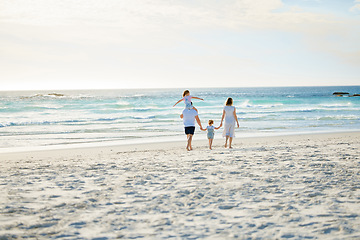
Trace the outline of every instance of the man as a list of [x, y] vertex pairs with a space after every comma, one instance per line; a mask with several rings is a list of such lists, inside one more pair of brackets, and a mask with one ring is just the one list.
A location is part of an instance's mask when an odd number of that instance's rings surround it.
[[181, 115], [180, 116], [183, 120], [184, 125], [185, 129], [185, 133], [187, 136], [187, 145], [186, 149], [189, 151], [193, 150], [192, 147], [192, 140], [195, 130], [195, 119], [196, 121], [202, 130], [202, 127], [201, 122], [198, 116], [198, 112], [194, 109], [184, 109]]

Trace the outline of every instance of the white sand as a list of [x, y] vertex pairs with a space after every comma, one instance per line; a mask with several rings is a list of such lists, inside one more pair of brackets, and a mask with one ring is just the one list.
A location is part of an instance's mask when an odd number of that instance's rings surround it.
[[360, 239], [360, 132], [350, 133], [235, 139], [233, 150], [221, 148], [222, 138], [215, 139], [214, 151], [207, 150], [207, 142], [194, 142], [194, 151], [188, 153], [185, 149], [186, 142], [61, 150], [4, 154], [0, 155], [1, 172], [0, 177], [0, 239], [112, 239], [116, 238], [133, 239], [235, 239]]

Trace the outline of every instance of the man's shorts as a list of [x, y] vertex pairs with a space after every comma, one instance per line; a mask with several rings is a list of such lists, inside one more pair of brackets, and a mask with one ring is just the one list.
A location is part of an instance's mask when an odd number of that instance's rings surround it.
[[188, 135], [189, 134], [194, 135], [195, 129], [195, 127], [185, 127], [185, 134]]

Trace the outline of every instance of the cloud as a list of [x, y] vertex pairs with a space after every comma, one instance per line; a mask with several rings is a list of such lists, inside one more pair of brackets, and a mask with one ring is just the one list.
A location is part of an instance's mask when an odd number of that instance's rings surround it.
[[357, 13], [358, 11], [360, 14], [360, 0], [356, 0], [354, 1], [355, 5], [349, 9], [351, 10], [349, 11]]
[[[298, 7], [285, 4], [280, 0], [229, 0], [225, 1], [211, 0], [196, 0], [192, 1], [176, 0], [167, 1], [159, 0], [76, 0], [1, 0], [0, 5], [0, 24], [2, 28], [9, 26], [22, 25], [43, 26], [46, 32], [41, 33], [40, 29], [33, 37], [39, 36], [54, 40], [54, 35], [61, 39], [61, 31], [65, 32], [62, 41], [77, 41], [92, 40], [101, 43], [111, 43], [115, 42], [125, 44], [142, 39], [145, 44], [162, 44], [166, 42], [175, 42], [184, 38], [189, 34], [200, 31], [204, 32], [215, 30], [245, 32], [249, 30], [256, 31], [271, 31], [290, 32], [306, 38], [323, 39], [336, 35], [340, 37], [348, 35], [352, 32], [358, 32], [359, 20], [344, 16], [311, 12], [307, 7], [306, 11]], [[344, 38], [338, 43], [353, 42], [348, 38]], [[360, 0], [357, 1], [353, 11], [360, 8]]]
[[[332, 59], [336, 58], [340, 64], [348, 64], [359, 67], [360, 58], [358, 42], [360, 42], [359, 18], [353, 14], [337, 16], [335, 12], [322, 13], [287, 4], [280, 0], [167, 0], [18, 0], [0, 0], [0, 65], [8, 67], [0, 69], [1, 77], [24, 79], [31, 76], [35, 79], [39, 78], [68, 79], [131, 79], [136, 86], [141, 79], [175, 79], [180, 82], [196, 79], [239, 79], [252, 79], [254, 84], [257, 78], [266, 79], [276, 68], [276, 80], [284, 73], [283, 65], [297, 73], [308, 70], [307, 68], [299, 69], [296, 65], [292, 66], [285, 60], [296, 58], [293, 54], [304, 50], [309, 58], [323, 59], [328, 56]], [[289, 46], [298, 50], [291, 53], [291, 48], [285, 49], [283, 36], [292, 36]], [[269, 35], [273, 35], [273, 43], [268, 43]], [[350, 69], [355, 76], [360, 71]], [[269, 62], [276, 62], [268, 68]], [[170, 80], [167, 86], [174, 86]], [[289, 69], [285, 78], [291, 74]]]
[[291, 10], [286, 12], [274, 12], [279, 9], [285, 6], [280, 0], [229, 0], [225, 1], [207, 0], [188, 1], [178, 0], [167, 1], [157, 0], [150, 0], [146, 1], [140, 0], [105, 0], [101, 1], [93, 0], [3, 0], [0, 4], [0, 20], [1, 22], [48, 26], [61, 25], [78, 25], [118, 27], [129, 30], [143, 30], [147, 29], [154, 30], [160, 30], [172, 28], [225, 27], [233, 29], [240, 29], [245, 26], [252, 27], [275, 27], [293, 23], [317, 21], [324, 21], [323, 17], [319, 15]]

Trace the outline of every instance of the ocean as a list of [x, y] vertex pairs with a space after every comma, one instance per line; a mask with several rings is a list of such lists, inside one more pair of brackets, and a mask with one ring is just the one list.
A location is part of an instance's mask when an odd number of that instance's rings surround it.
[[[179, 116], [184, 108], [184, 103], [179, 103], [176, 107], [172, 107], [182, 96], [183, 89], [137, 89], [135, 90], [81, 90], [49, 91], [6, 91], [0, 92], [0, 152], [6, 152], [26, 150], [85, 146], [90, 145], [108, 145], [185, 140], [182, 122]], [[356, 94], [360, 94], [360, 86], [338, 86], [334, 87], [288, 87], [256, 88], [232, 88], [190, 89], [191, 95], [204, 98], [204, 101], [193, 100], [194, 106], [198, 109], [200, 118], [205, 128], [209, 119], [213, 119], [215, 127], [219, 125], [225, 100], [229, 97], [233, 97], [240, 125], [236, 132], [236, 137], [270, 136], [279, 135], [311, 133], [358, 131], [360, 127], [360, 97], [350, 97], [346, 95], [340, 97], [334, 96], [333, 92], [341, 91]], [[206, 133], [197, 128], [194, 139], [206, 139]], [[221, 129], [215, 132], [215, 140], [221, 138]]]

